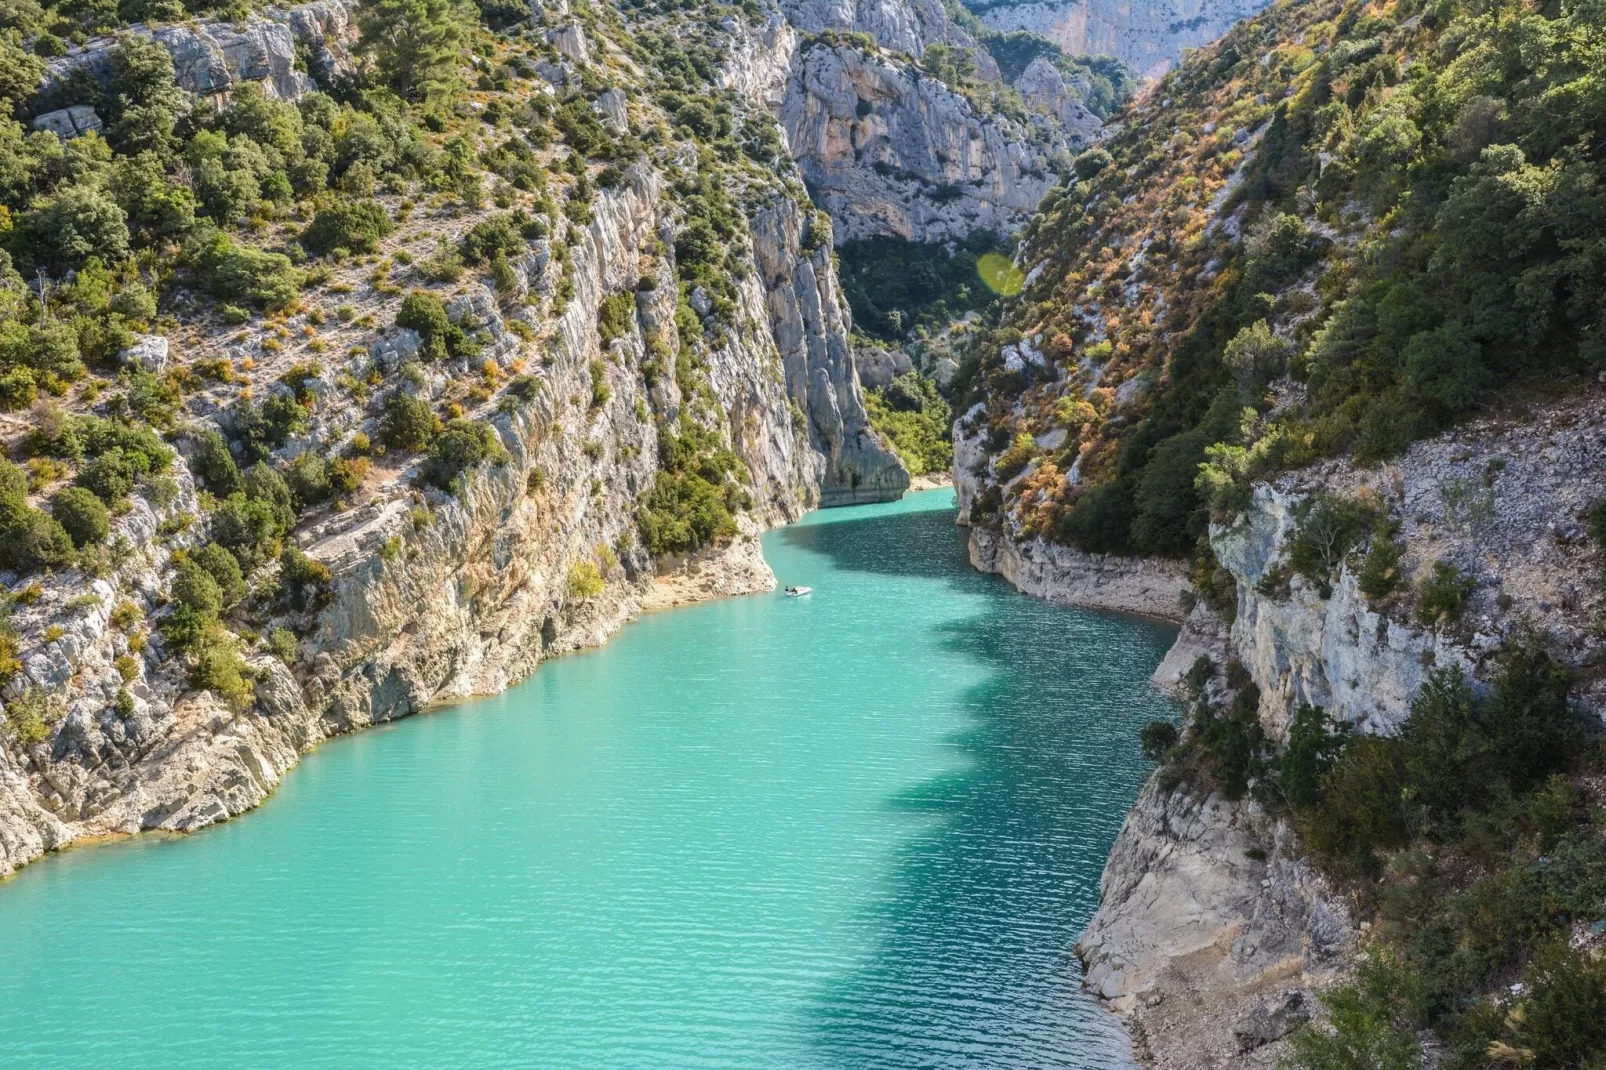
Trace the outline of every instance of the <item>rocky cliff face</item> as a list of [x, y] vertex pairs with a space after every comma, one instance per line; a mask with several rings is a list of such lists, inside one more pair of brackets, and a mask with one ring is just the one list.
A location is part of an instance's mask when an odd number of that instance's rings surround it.
[[886, 234], [927, 243], [961, 237], [981, 228], [1009, 233], [1024, 224], [1053, 180], [1048, 168], [1052, 142], [1002, 115], [982, 113], [967, 97], [903, 61], [850, 44], [831, 45], [815, 41], [800, 48], [780, 114], [793, 153], [820, 204], [833, 216], [838, 242]]
[[[71, 571], [39, 580], [14, 618], [24, 668], [5, 696], [42, 695], [59, 719], [43, 741], [0, 747], [0, 875], [81, 837], [156, 829], [188, 831], [231, 817], [261, 802], [307, 749], [331, 735], [409, 714], [428, 703], [500, 690], [555, 654], [603, 641], [640, 607], [774, 586], [754, 543], [761, 528], [794, 519], [812, 504], [881, 500], [901, 494], [909, 477], [867, 428], [828, 248], [801, 251], [805, 210], [780, 193], [754, 210], [747, 270], [738, 284], [736, 326], [704, 355], [698, 397], [684, 397], [673, 375], [645, 376], [649, 336], [669, 354], [680, 350], [674, 260], [643, 255], [645, 249], [672, 247], [674, 203], [655, 170], [637, 164], [624, 185], [600, 194], [588, 225], [572, 229], [564, 270], [547, 241], [535, 242], [517, 266], [522, 300], [510, 305], [475, 283], [449, 304], [450, 315], [481, 340], [474, 366], [434, 366], [394, 387], [431, 401], [456, 377], [511, 374], [533, 344], [545, 353], [527, 396], [486, 413], [507, 460], [470, 471], [451, 495], [416, 484], [408, 462], [378, 464], [349, 507], [315, 514], [294, 534], [297, 544], [332, 573], [327, 604], [278, 619], [303, 636], [295, 664], [252, 652], [257, 702], [240, 711], [210, 692], [195, 693], [142, 620], [162, 617], [171, 554], [198, 542], [196, 485], [182, 462], [175, 467], [176, 490], [157, 505], [143, 491], [116, 525], [122, 554], [113, 573], [97, 580]], [[697, 405], [746, 467], [753, 501], [735, 541], [690, 561], [653, 562], [634, 535], [636, 502], [656, 478], [659, 422]], [[392, 329], [308, 388], [328, 398], [305, 433], [282, 447], [283, 458], [378, 433], [374, 415], [331, 392], [332, 379], [395, 363], [420, 344], [414, 332]], [[603, 344], [598, 308], [607, 295], [634, 292], [638, 327]], [[193, 330], [176, 339], [187, 357], [229, 352], [239, 341]], [[601, 594], [576, 593], [570, 570], [601, 558], [606, 585]], [[226, 387], [196, 395], [190, 409], [222, 421]], [[395, 241], [432, 240], [432, 224], [420, 219], [401, 228]], [[268, 380], [300, 355], [284, 351], [256, 369]], [[670, 597], [653, 593], [661, 569], [679, 585]], [[126, 685], [133, 711], [116, 712], [109, 703]], [[572, 289], [566, 301], [553, 298], [563, 275]]]
[[1140, 78], [1157, 78], [1174, 66], [1183, 48], [1197, 48], [1218, 38], [1233, 24], [1266, 6], [1265, 0], [1181, 0], [1128, 3], [1105, 0], [1006, 0], [994, 3], [978, 0], [968, 4], [990, 28], [1002, 31], [1027, 30], [1049, 39], [1073, 55], [1111, 55], [1124, 61]]
[[[178, 86], [200, 97], [218, 101], [235, 85], [248, 81], [259, 83], [268, 96], [296, 100], [314, 87], [313, 79], [298, 65], [297, 46], [305, 47], [317, 74], [328, 78], [350, 69], [357, 32], [354, 9], [343, 0], [319, 0], [266, 16], [253, 15], [240, 22], [213, 21], [182, 25], [134, 28], [131, 32], [154, 39], [172, 55]], [[77, 72], [85, 72], [104, 87], [112, 77], [111, 55], [115, 38], [94, 38], [49, 63], [43, 84], [46, 91], [64, 84]]]
[[[1407, 716], [1411, 699], [1434, 666], [1459, 665], [1481, 687], [1492, 667], [1489, 659], [1512, 628], [1531, 622], [1550, 635], [1552, 651], [1581, 674], [1578, 696], [1584, 709], [1606, 709], [1598, 628], [1606, 603], [1598, 581], [1602, 561], [1578, 521], [1606, 477], [1606, 418], [1598, 393], [1521, 419], [1487, 419], [1414, 446], [1395, 462], [1373, 470], [1335, 461], [1258, 486], [1242, 519], [1211, 531], [1211, 545], [1236, 584], [1236, 612], [1229, 626], [1201, 603], [1190, 612], [1174, 649], [1156, 673], [1156, 684], [1173, 689], [1196, 656], [1240, 660], [1261, 692], [1261, 724], [1277, 739], [1300, 702], [1318, 704], [1364, 731], [1392, 733]], [[1305, 861], [1300, 839], [1287, 822], [1253, 803], [1196, 796], [1155, 776], [1144, 788], [1115, 843], [1101, 883], [1101, 906], [1079, 944], [1090, 988], [1129, 1020], [1140, 1056], [1151, 1066], [1274, 1066], [1283, 1049], [1280, 1039], [1314, 1012], [1314, 993], [1344, 971], [1359, 931], [1346, 904]], [[1370, 601], [1358, 590], [1355, 559], [1340, 566], [1328, 595], [1282, 569], [1300, 505], [1323, 493], [1372, 499], [1399, 524], [1403, 584], [1395, 596]], [[1108, 592], [1154, 565], [1093, 556], [977, 528], [971, 550], [980, 567], [994, 567], [1024, 591], [1069, 603], [1111, 607]], [[1424, 625], [1415, 614], [1411, 585], [1439, 561], [1454, 562], [1474, 584], [1467, 613], [1456, 624]]]

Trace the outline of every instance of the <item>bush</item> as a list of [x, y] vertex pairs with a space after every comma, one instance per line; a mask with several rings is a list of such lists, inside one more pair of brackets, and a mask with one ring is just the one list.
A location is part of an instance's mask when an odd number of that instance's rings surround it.
[[250, 497], [243, 493], [236, 493], [229, 496], [213, 513], [211, 527], [213, 539], [234, 554], [244, 571], [251, 571], [277, 554], [285, 527], [280, 512], [272, 502]]
[[268, 311], [282, 309], [296, 300], [306, 275], [293, 266], [286, 255], [236, 246], [229, 238], [220, 234], [197, 257], [195, 265], [201, 286], [210, 293], [226, 301], [243, 302]]
[[569, 570], [567, 578], [567, 589], [570, 597], [580, 601], [584, 601], [601, 594], [605, 589], [606, 585], [595, 562], [586, 560], [574, 563]]
[[1512, 1038], [1514, 1046], [1532, 1053], [1532, 1065], [1539, 1067], [1599, 1067], [1601, 1054], [1606, 1048], [1606, 958], [1571, 948], [1564, 939], [1554, 939], [1541, 949], [1527, 972], [1527, 991], [1507, 1021], [1514, 1023]]
[[417, 397], [398, 391], [387, 400], [380, 426], [380, 436], [388, 447], [407, 450], [420, 450], [426, 448], [439, 432], [439, 421], [427, 403]]
[[415, 291], [405, 296], [396, 320], [397, 326], [414, 330], [421, 336], [423, 357], [428, 360], [443, 360], [449, 357], [467, 358], [476, 352], [477, 348], [462, 328], [451, 323], [444, 305], [436, 295], [421, 291]]
[[1266, 737], [1258, 716], [1259, 690], [1251, 682], [1241, 687], [1230, 708], [1224, 714], [1207, 705], [1203, 706], [1197, 724], [1199, 738], [1214, 759], [1214, 775], [1221, 793], [1229, 800], [1240, 800], [1248, 791], [1250, 782], [1263, 772]]
[[1318, 584], [1319, 591], [1324, 598], [1331, 596], [1330, 580], [1350, 551], [1365, 535], [1375, 518], [1373, 510], [1360, 502], [1331, 495], [1320, 495], [1303, 506], [1297, 527], [1289, 545], [1289, 564], [1295, 571]]
[[1377, 866], [1375, 850], [1394, 850], [1406, 845], [1410, 831], [1402, 799], [1405, 783], [1397, 746], [1393, 741], [1364, 734], [1353, 739], [1333, 768], [1321, 780], [1322, 804], [1309, 815], [1305, 823], [1306, 838], [1314, 854], [1331, 864], [1352, 867], [1362, 873], [1373, 873]]
[[300, 610], [310, 606], [318, 606], [329, 600], [333, 574], [326, 565], [310, 557], [296, 547], [286, 546], [280, 556], [280, 582], [293, 608]]
[[1280, 762], [1279, 779], [1284, 799], [1289, 806], [1297, 810], [1310, 809], [1320, 803], [1322, 796], [1322, 782], [1342, 753], [1349, 735], [1350, 727], [1347, 722], [1335, 722], [1322, 707], [1302, 703], [1288, 726], [1286, 747]]
[[109, 534], [109, 514], [106, 507], [96, 495], [80, 487], [73, 486], [59, 489], [51, 498], [51, 514], [66, 532], [76, 547], [81, 548], [103, 542]]
[[1397, 587], [1400, 580], [1399, 564], [1402, 552], [1399, 544], [1388, 529], [1381, 528], [1374, 532], [1371, 548], [1357, 577], [1357, 585], [1362, 594], [1372, 601], [1386, 597]]
[[591, 380], [591, 408], [600, 408], [608, 403], [611, 397], [611, 391], [608, 382], [606, 365], [602, 361], [594, 360], [589, 363], [588, 368]]
[[248, 591], [239, 562], [233, 553], [218, 543], [211, 542], [192, 550], [188, 559], [209, 575], [218, 586], [223, 606], [231, 605], [243, 599]]
[[492, 261], [497, 255], [512, 256], [522, 252], [525, 244], [517, 223], [511, 214], [501, 214], [477, 223], [464, 236], [462, 242], [463, 257], [470, 263], [477, 264]]
[[1139, 737], [1142, 753], [1148, 760], [1156, 762], [1162, 760], [1167, 752], [1176, 745], [1179, 739], [1179, 733], [1175, 725], [1168, 721], [1151, 721], [1140, 730]]
[[599, 308], [598, 325], [602, 348], [606, 350], [616, 338], [624, 337], [632, 333], [635, 325], [635, 300], [631, 293], [626, 292], [608, 296], [601, 301]]
[[319, 211], [302, 235], [302, 244], [308, 251], [317, 255], [324, 255], [337, 248], [360, 252], [368, 250], [394, 230], [394, 224], [381, 205], [372, 201], [338, 203]]
[[1405, 967], [1376, 953], [1361, 960], [1353, 979], [1330, 989], [1321, 998], [1328, 1011], [1325, 1024], [1305, 1027], [1292, 1037], [1287, 1065], [1292, 1070], [1420, 1070], [1422, 1064], [1421, 1047], [1415, 1036], [1420, 983]]
[[447, 424], [445, 430], [431, 443], [429, 455], [422, 467], [421, 475], [426, 482], [443, 490], [451, 490], [459, 476], [466, 470], [487, 460], [501, 461], [506, 459], [506, 453], [495, 430], [489, 424], [466, 419], [454, 419]]
[[205, 632], [193, 648], [194, 657], [189, 680], [191, 687], [197, 690], [209, 690], [221, 697], [236, 711], [248, 709], [254, 701], [255, 696], [249, 667], [245, 664], [233, 637], [220, 628], [212, 628]]
[[294, 666], [299, 657], [299, 643], [295, 634], [287, 629], [281, 627], [273, 629], [268, 636], [268, 646], [271, 653], [287, 666]]
[[178, 605], [189, 609], [207, 620], [216, 618], [223, 606], [223, 593], [218, 583], [207, 570], [193, 560], [186, 559], [179, 562], [170, 585], [171, 599]]
[[227, 442], [217, 430], [209, 428], [197, 435], [194, 459], [196, 470], [207, 489], [217, 496], [226, 497], [240, 488], [240, 472]]
[[1451, 563], [1435, 561], [1430, 574], [1420, 585], [1417, 618], [1419, 622], [1426, 625], [1451, 623], [1459, 619], [1466, 609], [1470, 596], [1476, 587], [1475, 581], [1462, 575], [1459, 569]]

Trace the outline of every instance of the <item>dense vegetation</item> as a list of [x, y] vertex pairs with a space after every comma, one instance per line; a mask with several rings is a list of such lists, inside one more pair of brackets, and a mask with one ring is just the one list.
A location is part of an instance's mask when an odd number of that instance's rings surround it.
[[[1034, 472], [984, 507], [1014, 508], [1025, 528], [1095, 550], [1184, 555], [1201, 539], [1213, 495], [1223, 509], [1252, 478], [1349, 450], [1364, 461], [1382, 459], [1503, 395], [1576, 381], [1606, 364], [1601, 328], [1606, 299], [1606, 195], [1602, 195], [1606, 46], [1600, 5], [1573, 1], [1535, 7], [1410, 0], [1379, 6], [1323, 0], [1278, 4], [1191, 58], [1127, 115], [1119, 135], [1075, 161], [1075, 179], [1052, 190], [1025, 235], [1024, 264], [1042, 269], [962, 381], [965, 402], [989, 401], [985, 437], [996, 454], [1026, 431], [1066, 428], [1065, 446], [1033, 454]], [[1044, 361], [1012, 368], [997, 354], [1024, 339]], [[1064, 474], [1079, 460], [1080, 483], [1068, 485]]]
[[1292, 1066], [1312, 1070], [1421, 1066], [1421, 1030], [1433, 1030], [1450, 1052], [1440, 1066], [1481, 1069], [1501, 1044], [1512, 1053], [1509, 1064], [1554, 1068], [1586, 1066], [1606, 1052], [1606, 1032], [1585, 1008], [1606, 1007], [1606, 972], [1589, 952], [1576, 950], [1576, 934], [1597, 922], [1606, 899], [1606, 834], [1598, 787], [1606, 756], [1598, 726], [1569, 707], [1570, 673], [1548, 656], [1542, 636], [1520, 632], [1507, 644], [1488, 695], [1476, 695], [1458, 668], [1436, 670], [1414, 700], [1407, 721], [1394, 737], [1354, 733], [1318, 707], [1302, 706], [1292, 717], [1282, 749], [1270, 746], [1258, 719], [1259, 694], [1239, 664], [1228, 665], [1223, 687], [1212, 684], [1217, 669], [1202, 657], [1188, 677], [1196, 705], [1181, 741], [1167, 723], [1145, 733], [1145, 750], [1165, 763], [1159, 775], [1172, 786], [1189, 780], [1237, 799], [1249, 794], [1292, 817], [1316, 861], [1355, 896], [1377, 933], [1354, 980], [1325, 996], [1331, 1022], [1296, 1036]]
[[[127, 682], [149, 665], [242, 707], [253, 700], [250, 654], [268, 652], [290, 665], [333, 591], [330, 570], [296, 546], [295, 531], [311, 516], [367, 500], [396, 481], [411, 499], [411, 527], [383, 542], [382, 561], [418, 551], [406, 543], [475, 472], [506, 463], [509, 422], [553, 394], [554, 326], [576, 293], [573, 253], [602, 193], [630, 183], [640, 162], [663, 174], [675, 232], [641, 252], [642, 293], [673, 248], [674, 331], [637, 319], [633, 291], [601, 295], [596, 325], [607, 359], [579, 362], [588, 391], [572, 399], [589, 416], [662, 423], [660, 479], [639, 488], [642, 544], [676, 554], [728, 538], [750, 500], [749, 475], [728, 448], [727, 421], [708, 385], [707, 356], [739, 330], [736, 285], [750, 269], [748, 213], [780, 196], [804, 201], [773, 118], [717, 87], [720, 23], [671, 4], [576, 5], [563, 18], [590, 43], [590, 62], [565, 57], [549, 15], [525, 5], [376, 0], [359, 5], [360, 38], [328, 69], [309, 49], [296, 63], [314, 85], [291, 101], [247, 80], [231, 86], [225, 102], [186, 92], [168, 50], [135, 24], [252, 15], [250, 4], [0, 4], [0, 405], [28, 429], [7, 444], [20, 465], [0, 461], [0, 567], [24, 575], [18, 590], [38, 592], [26, 574], [74, 567], [114, 581], [139, 552], [118, 520], [145, 501], [163, 517], [156, 539], [189, 548], [173, 555], [168, 592], [147, 620], [131, 606], [113, 624], [128, 636]], [[60, 704], [28, 697], [8, 707], [8, 734], [35, 743], [53, 731]], [[617, 400], [620, 375], [639, 375], [648, 388], [666, 378], [679, 392], [670, 418]], [[71, 64], [40, 90], [46, 61], [98, 36], [109, 51], [99, 77]], [[31, 127], [37, 115], [80, 104], [102, 125], [67, 137]], [[567, 596], [593, 598], [621, 562], [605, 547]], [[506, 330], [495, 339], [470, 299], [481, 282], [493, 292]], [[0, 620], [0, 676], [16, 675], [23, 638]], [[630, 124], [611, 122], [601, 101], [610, 88], [634, 110]], [[565, 446], [590, 464], [610, 454], [601, 437]], [[764, 19], [751, 3], [709, 9], [721, 18]], [[822, 216], [804, 240], [830, 241]], [[545, 472], [529, 472], [529, 494], [541, 494]], [[126, 692], [111, 705], [122, 718], [134, 708]], [[176, 461], [195, 474], [198, 494], [190, 494]]]
[[865, 395], [866, 407], [872, 426], [888, 438], [911, 476], [948, 471], [952, 463], [951, 410], [934, 382], [912, 371], [894, 379], [884, 390], [867, 390]]
[[982, 255], [1004, 249], [998, 236], [988, 231], [977, 231], [960, 242], [923, 244], [886, 236], [847, 242], [837, 247], [839, 278], [853, 314], [855, 328], [877, 339], [899, 342], [918, 329], [941, 326], [968, 313], [987, 309], [997, 298], [978, 273], [977, 262]]

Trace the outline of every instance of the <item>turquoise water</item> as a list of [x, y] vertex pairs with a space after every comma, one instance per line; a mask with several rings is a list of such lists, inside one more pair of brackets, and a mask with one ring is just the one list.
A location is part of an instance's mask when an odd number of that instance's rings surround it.
[[968, 569], [946, 490], [889, 505], [832, 511], [766, 537], [765, 551], [782, 582], [813, 585], [812, 597], [755, 596], [644, 617], [600, 650], [551, 662], [512, 692], [333, 741], [308, 757], [267, 804], [249, 816], [187, 838], [140, 838], [43, 859], [0, 888], [0, 1062], [7, 1066], [230, 1067], [499, 1066], [572, 1067], [1117, 1067], [1129, 1064], [1122, 1033], [1083, 993], [1071, 945], [1095, 906], [1101, 864], [1144, 772], [1135, 737], [1140, 724], [1171, 711], [1144, 686], [1171, 633], [1152, 623], [1048, 607]]

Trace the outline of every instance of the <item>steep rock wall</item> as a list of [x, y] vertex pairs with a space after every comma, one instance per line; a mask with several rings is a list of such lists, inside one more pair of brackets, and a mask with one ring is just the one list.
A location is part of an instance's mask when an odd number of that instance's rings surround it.
[[1266, 7], [1266, 0], [1145, 0], [1135, 3], [1112, 0], [1007, 0], [997, 3], [975, 0], [969, 4], [987, 26], [1000, 31], [1027, 30], [1049, 39], [1073, 55], [1111, 55], [1125, 62], [1140, 78], [1156, 79], [1174, 66], [1183, 48], [1197, 48], [1216, 39], [1236, 22]]
[[[1597, 580], [1605, 563], [1584, 532], [1581, 518], [1606, 483], [1606, 412], [1597, 393], [1517, 418], [1481, 420], [1453, 434], [1418, 443], [1395, 462], [1374, 470], [1331, 461], [1257, 487], [1241, 520], [1211, 530], [1212, 549], [1236, 581], [1236, 612], [1230, 626], [1201, 604], [1193, 609], [1155, 681], [1174, 689], [1196, 656], [1240, 659], [1261, 692], [1261, 723], [1278, 739], [1298, 703], [1317, 703], [1364, 731], [1392, 733], [1408, 715], [1411, 698], [1434, 666], [1459, 665], [1478, 687], [1486, 684], [1493, 654], [1513, 628], [1531, 622], [1549, 635], [1552, 652], [1578, 670], [1580, 706], [1602, 711], [1604, 657], [1595, 631], [1606, 602]], [[1234, 803], [1166, 785], [1156, 776], [1144, 787], [1115, 843], [1101, 882], [1101, 905], [1079, 944], [1090, 988], [1128, 1019], [1139, 1055], [1148, 1066], [1276, 1066], [1286, 1034], [1314, 1011], [1315, 993], [1345, 969], [1358, 929], [1345, 903], [1308, 864], [1296, 832], [1250, 800]], [[1321, 493], [1361, 496], [1388, 510], [1399, 529], [1403, 583], [1388, 599], [1368, 600], [1357, 587], [1358, 557], [1349, 558], [1332, 578], [1330, 595], [1282, 569], [1302, 505]], [[1045, 554], [1031, 541], [982, 553], [1033, 559], [1041, 573], [1019, 587], [1075, 600], [1099, 578], [1099, 566], [1072, 551]], [[1412, 585], [1438, 561], [1452, 562], [1475, 583], [1467, 613], [1455, 624], [1424, 625], [1416, 618]], [[975, 532], [972, 541], [987, 546], [1001, 536]]]
[[800, 47], [779, 115], [793, 153], [817, 200], [833, 217], [837, 242], [885, 234], [927, 243], [962, 237], [980, 228], [1010, 233], [1024, 224], [1054, 179], [1047, 168], [1051, 142], [999, 114], [981, 114], [965, 96], [897, 59], [851, 46], [813, 42]]
[[[641, 250], [672, 234], [672, 204], [653, 171], [637, 165], [623, 187], [601, 192], [593, 216], [571, 245], [573, 293], [555, 324], [541, 324], [529, 304], [505, 312], [482, 286], [452, 304], [452, 316], [479, 324], [483, 359], [511, 367], [520, 349], [511, 320], [551, 330], [552, 345], [531, 398], [488, 416], [508, 460], [470, 471], [452, 495], [412, 485], [412, 466], [378, 471], [357, 507], [331, 514], [296, 533], [296, 542], [333, 575], [329, 602], [290, 621], [303, 637], [295, 665], [251, 653], [258, 701], [248, 710], [233, 709], [211, 692], [193, 693], [155, 631], [142, 652], [112, 611], [125, 602], [149, 619], [164, 614], [164, 572], [172, 553], [199, 538], [196, 528], [163, 524], [197, 508], [195, 485], [183, 463], [175, 465], [176, 492], [161, 506], [139, 496], [117, 527], [130, 548], [114, 575], [96, 581], [73, 572], [47, 577], [14, 622], [22, 641], [23, 674], [5, 694], [8, 702], [34, 687], [64, 714], [46, 740], [0, 747], [0, 875], [80, 838], [153, 829], [190, 832], [260, 804], [305, 751], [329, 736], [409, 714], [429, 703], [492, 692], [512, 684], [546, 657], [603, 641], [643, 605], [663, 604], [653, 593], [659, 567], [695, 576], [691, 592], [730, 593], [774, 586], [753, 541], [761, 528], [797, 518], [811, 503], [894, 497], [907, 485], [907, 474], [864, 428], [864, 417], [827, 249], [800, 253], [803, 210], [783, 195], [758, 208], [752, 221], [754, 267], [739, 281], [737, 325], [707, 357], [703, 373], [726, 439], [751, 474], [754, 503], [735, 542], [693, 562], [654, 562], [634, 537], [636, 500], [656, 476], [657, 422], [688, 404], [669, 374], [646, 386], [644, 337], [636, 330], [604, 347], [598, 332], [598, 305], [608, 294], [635, 291], [640, 323], [677, 351], [673, 260], [642, 260]], [[375, 431], [372, 416], [325, 409], [286, 453]], [[606, 546], [618, 553], [600, 596], [572, 594], [569, 570]], [[528, 290], [554, 289], [555, 261], [538, 242], [518, 265]], [[398, 388], [434, 398], [447, 376], [471, 374], [466, 366], [433, 369]], [[132, 658], [134, 712], [118, 715], [109, 703], [123, 683], [118, 658]], [[606, 402], [593, 405], [593, 368], [601, 365], [610, 388]], [[374, 351], [407, 346], [406, 332], [396, 332]], [[642, 271], [656, 272], [652, 289], [640, 288]], [[216, 411], [202, 394], [194, 404]]]

